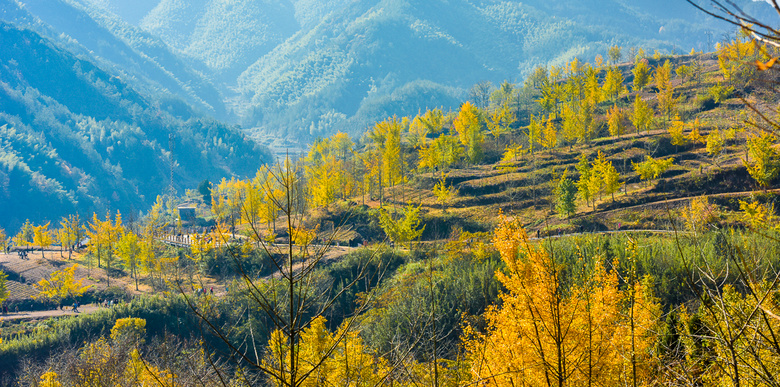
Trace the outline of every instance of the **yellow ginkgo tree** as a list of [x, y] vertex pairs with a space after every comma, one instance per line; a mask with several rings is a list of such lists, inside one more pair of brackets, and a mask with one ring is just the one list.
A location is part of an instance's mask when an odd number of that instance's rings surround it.
[[544, 247], [531, 244], [519, 221], [504, 218], [495, 232], [493, 242], [506, 266], [506, 270], [495, 274], [506, 289], [500, 306], [491, 307], [485, 314], [486, 328], [481, 330], [467, 328], [465, 346], [469, 354], [475, 385], [507, 386], [526, 385], [639, 385], [647, 381], [654, 366], [652, 347], [655, 341], [655, 324], [661, 308], [650, 294], [648, 281], [627, 281], [622, 290], [616, 270], [607, 270], [607, 263], [596, 259], [591, 274], [584, 283], [565, 285], [566, 266]]
[[[110, 339], [103, 337], [80, 348], [77, 357], [71, 359], [70, 367], [58, 365], [41, 375], [38, 386], [56, 387], [64, 385], [87, 386], [163, 386], [188, 385], [187, 381], [177, 377], [177, 375], [166, 369], [160, 369], [143, 357], [136, 346], [144, 342], [146, 320], [138, 318], [119, 318], [110, 331]], [[205, 359], [195, 357], [192, 365], [196, 368], [201, 368], [205, 366]]]
[[2, 228], [0, 228], [0, 250], [5, 250], [7, 246], [7, 236], [5, 230]]
[[0, 303], [4, 302], [7, 298], [8, 298], [9, 294], [7, 287], [7, 274], [1, 270], [0, 271]]
[[72, 253], [75, 247], [81, 242], [85, 235], [86, 230], [78, 214], [74, 214], [63, 218], [60, 224], [59, 240], [62, 245], [62, 248], [67, 249], [69, 254], [68, 259], [72, 258]]
[[48, 228], [49, 228], [50, 223], [46, 223], [45, 225], [34, 226], [33, 229], [34, 235], [33, 240], [33, 244], [39, 246], [41, 250], [42, 257], [45, 258], [45, 249], [53, 244], [54, 240], [52, 233]]
[[33, 244], [34, 233], [34, 229], [32, 223], [28, 219], [21, 228], [19, 232], [12, 238], [12, 242], [14, 245], [27, 248]]
[[[301, 367], [297, 369], [300, 382], [297, 386], [372, 386], [381, 385], [392, 369], [386, 360], [373, 354], [364, 344], [357, 331], [349, 331], [342, 328], [334, 333], [329, 332], [325, 325], [326, 321], [322, 316], [312, 321], [308, 328], [303, 331], [300, 338], [300, 349], [298, 353], [298, 361]], [[283, 382], [290, 378], [290, 368], [285, 352], [287, 344], [281, 331], [276, 331], [271, 334], [266, 355], [263, 361], [264, 366], [283, 376], [272, 380], [274, 386], [289, 386]]]
[[115, 253], [123, 262], [130, 271], [132, 277], [135, 281], [135, 287], [138, 291], [138, 275], [139, 262], [142, 255], [142, 245], [137, 235], [131, 231], [124, 232], [115, 246]]
[[421, 206], [408, 205], [403, 212], [403, 216], [396, 220], [386, 209], [382, 208], [377, 212], [380, 224], [382, 228], [390, 239], [395, 243], [409, 243], [408, 247], [411, 251], [411, 242], [421, 236], [425, 228], [425, 224], [421, 225], [422, 221], [420, 214]]
[[450, 184], [451, 185], [447, 185], [446, 180], [448, 174], [444, 174], [440, 180], [436, 183], [433, 189], [433, 193], [436, 198], [437, 202], [439, 202], [442, 207], [446, 209], [444, 205], [449, 203], [452, 200], [458, 195], [458, 190]]
[[110, 285], [110, 273], [115, 257], [115, 247], [124, 232], [124, 228], [122, 224], [121, 214], [117, 211], [115, 218], [112, 220], [110, 213], [106, 213], [106, 219], [103, 221], [98, 218], [96, 213], [93, 213], [93, 220], [89, 224], [89, 230], [86, 232], [90, 239], [89, 244], [89, 252], [97, 259], [98, 267], [105, 266], [109, 287]]
[[82, 296], [90, 287], [83, 285], [84, 278], [75, 281], [75, 272], [78, 265], [75, 265], [61, 270], [55, 271], [47, 278], [43, 278], [37, 283], [33, 285], [39, 293], [33, 298], [38, 299], [47, 299], [59, 304], [63, 300], [69, 298], [74, 298]]
[[780, 152], [774, 147], [776, 140], [774, 135], [770, 133], [763, 133], [761, 134], [748, 137], [747, 144], [749, 159], [743, 159], [743, 162], [751, 176], [765, 190], [777, 176], [780, 171]]

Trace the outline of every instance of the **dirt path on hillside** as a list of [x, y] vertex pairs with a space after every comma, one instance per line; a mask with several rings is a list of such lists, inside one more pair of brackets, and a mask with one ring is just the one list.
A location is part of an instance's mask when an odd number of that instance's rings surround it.
[[600, 231], [569, 233], [552, 235], [541, 237], [529, 237], [528, 241], [542, 241], [550, 239], [557, 239], [565, 237], [571, 237], [589, 235], [625, 234], [630, 233], [634, 234], [639, 233], [665, 234], [686, 235], [690, 235], [694, 232], [686, 231], [665, 230], [655, 229], [627, 229], [623, 230]]
[[78, 313], [72, 311], [72, 306], [64, 307], [62, 311], [58, 309], [56, 310], [34, 311], [21, 311], [17, 313], [9, 313], [6, 315], [0, 315], [0, 321], [23, 320], [35, 320], [53, 317], [68, 316], [73, 316], [81, 314], [90, 314], [103, 308], [93, 305], [86, 305], [79, 307]]

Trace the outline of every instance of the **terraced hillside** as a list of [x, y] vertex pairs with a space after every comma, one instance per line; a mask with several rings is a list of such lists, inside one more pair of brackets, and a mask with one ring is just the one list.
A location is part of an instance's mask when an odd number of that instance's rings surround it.
[[[614, 101], [603, 101], [596, 107], [594, 120], [597, 134], [588, 141], [568, 141], [549, 150], [538, 145], [534, 153], [529, 152], [528, 126], [519, 126], [496, 138], [485, 133], [484, 162], [470, 165], [466, 162], [441, 170], [414, 169], [420, 158], [410, 133], [402, 136], [407, 151], [404, 157], [410, 172], [409, 182], [384, 189], [382, 205], [399, 210], [408, 204], [421, 205], [427, 222], [433, 225], [459, 223], [453, 227], [435, 226], [437, 231], [426, 229], [423, 239], [447, 239], [453, 228], [462, 227], [468, 231], [486, 231], [492, 229], [499, 211], [521, 218], [532, 233], [539, 229], [543, 233], [573, 232], [582, 230], [659, 229], [671, 230], [682, 225], [682, 214], [694, 198], [705, 196], [725, 213], [740, 209], [739, 200], [773, 200], [772, 183], [766, 191], [748, 173], [746, 166], [754, 156], [746, 142], [762, 133], [745, 101], [760, 110], [778, 98], [757, 81], [747, 88], [733, 88], [733, 83], [723, 78], [716, 53], [646, 59], [650, 69], [661, 67], [668, 60], [673, 69], [696, 67], [697, 77], [672, 76], [671, 83], [676, 104], [674, 113], [667, 116], [659, 113], [658, 87], [652, 83], [640, 91], [632, 90], [634, 62], [620, 65], [626, 91]], [[582, 177], [577, 165], [583, 155], [592, 165], [600, 154], [617, 169], [620, 187], [614, 194], [596, 193], [592, 201], [585, 202], [579, 195], [573, 216], [561, 216], [556, 209], [556, 186], [564, 174], [575, 183]], [[637, 95], [656, 110], [653, 126], [646, 130], [637, 130], [630, 121]], [[643, 179], [636, 167], [648, 157], [658, 160], [673, 160], [671, 166], [655, 178]], [[614, 106], [624, 111], [625, 134], [612, 136], [609, 132], [609, 112]], [[442, 203], [437, 197], [433, 189], [441, 181], [457, 190], [457, 195]], [[354, 203], [379, 207], [377, 190], [349, 199]], [[514, 157], [502, 160], [505, 148], [520, 145], [522, 150]], [[715, 103], [712, 93], [722, 89], [729, 91]], [[682, 128], [677, 141], [669, 130], [676, 125]], [[735, 217], [723, 215], [721, 222], [739, 223]], [[560, 129], [563, 119], [556, 117], [551, 122]], [[720, 149], [713, 149], [716, 136]], [[364, 139], [360, 144], [371, 144]]]

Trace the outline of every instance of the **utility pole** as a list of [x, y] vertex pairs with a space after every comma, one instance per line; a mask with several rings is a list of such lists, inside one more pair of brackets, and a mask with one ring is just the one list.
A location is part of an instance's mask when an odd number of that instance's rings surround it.
[[175, 137], [173, 133], [169, 133], [169, 163], [170, 171], [169, 189], [169, 193], [172, 197], [175, 196], [176, 191], [175, 191], [173, 183], [173, 171], [175, 162], [173, 156], [175, 145], [174, 141]]

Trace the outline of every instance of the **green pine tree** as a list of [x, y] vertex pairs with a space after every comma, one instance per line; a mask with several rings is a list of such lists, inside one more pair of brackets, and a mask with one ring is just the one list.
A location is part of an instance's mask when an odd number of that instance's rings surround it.
[[576, 211], [576, 205], [575, 201], [577, 192], [577, 188], [572, 180], [568, 179], [565, 172], [563, 173], [556, 187], [556, 210], [562, 218], [572, 216]]

